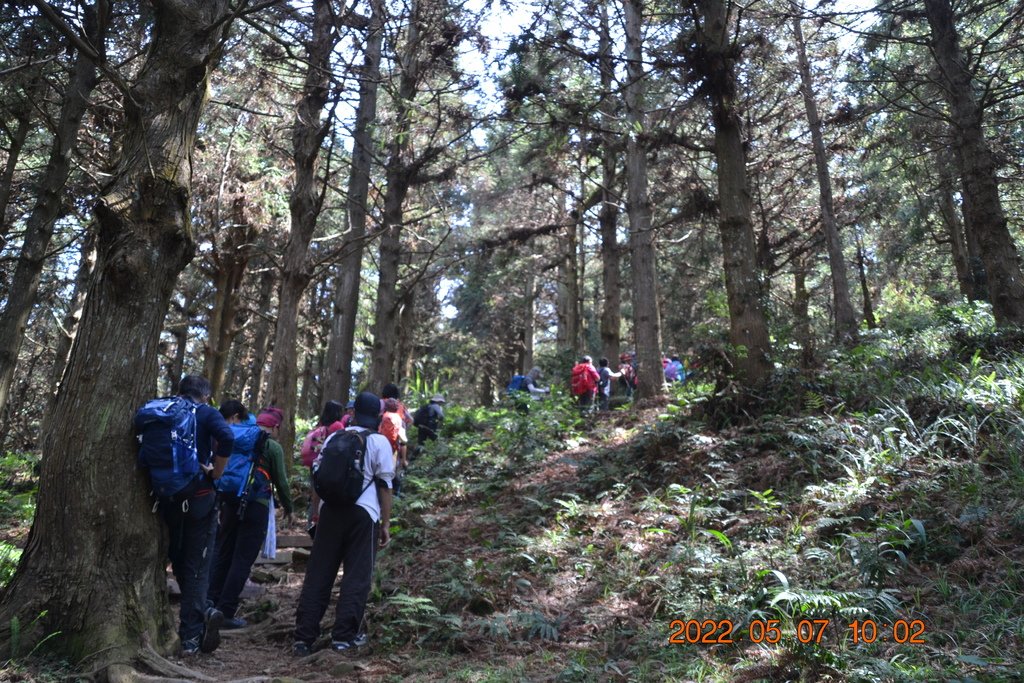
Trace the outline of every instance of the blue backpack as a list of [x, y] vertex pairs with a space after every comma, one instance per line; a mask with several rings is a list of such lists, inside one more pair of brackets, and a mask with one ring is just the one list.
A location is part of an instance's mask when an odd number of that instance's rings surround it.
[[266, 468], [260, 464], [266, 447], [267, 433], [254, 424], [230, 424], [234, 437], [233, 450], [222, 476], [216, 483], [217, 490], [222, 493], [243, 500], [259, 498], [268, 499], [271, 495], [270, 475]]
[[160, 498], [172, 498], [185, 492], [198, 478], [200, 470], [196, 445], [196, 403], [184, 397], [167, 397], [148, 401], [134, 416], [134, 428], [139, 445], [138, 464], [149, 471], [153, 492]]
[[518, 374], [513, 376], [507, 386], [507, 394], [512, 395], [518, 391], [526, 390], [526, 376]]

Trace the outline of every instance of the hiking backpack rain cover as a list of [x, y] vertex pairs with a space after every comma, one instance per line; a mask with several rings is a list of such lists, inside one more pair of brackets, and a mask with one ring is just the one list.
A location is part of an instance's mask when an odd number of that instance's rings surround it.
[[139, 445], [138, 464], [149, 471], [153, 491], [158, 497], [169, 498], [182, 491], [195, 480], [200, 471], [196, 446], [196, 403], [184, 397], [167, 397], [151, 400], [138, 410], [134, 418], [134, 427]]
[[571, 382], [571, 390], [574, 395], [579, 396], [594, 392], [598, 387], [590, 371], [590, 366], [585, 363], [579, 363], [572, 369]]
[[320, 453], [319, 464], [313, 471], [313, 486], [319, 497], [327, 503], [340, 506], [354, 504], [373, 481], [363, 487], [367, 437], [358, 432], [346, 430], [334, 433], [325, 444]]
[[266, 448], [267, 434], [259, 426], [248, 424], [230, 424], [234, 437], [233, 450], [222, 476], [215, 484], [219, 492], [240, 498], [268, 498], [271, 494], [270, 476], [266, 469], [259, 464]]

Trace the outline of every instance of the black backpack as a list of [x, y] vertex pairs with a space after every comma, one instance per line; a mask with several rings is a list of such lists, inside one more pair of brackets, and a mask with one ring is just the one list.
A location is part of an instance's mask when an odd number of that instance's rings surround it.
[[313, 485], [317, 494], [324, 502], [338, 506], [354, 504], [372, 483], [363, 486], [366, 449], [366, 438], [362, 433], [347, 430], [335, 433], [321, 449], [319, 466], [313, 471]]

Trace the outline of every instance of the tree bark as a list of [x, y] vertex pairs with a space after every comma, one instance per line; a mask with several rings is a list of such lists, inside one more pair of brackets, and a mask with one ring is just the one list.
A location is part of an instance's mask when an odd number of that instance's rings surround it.
[[263, 389], [263, 381], [265, 369], [271, 348], [271, 329], [272, 321], [266, 317], [266, 313], [270, 310], [277, 278], [275, 272], [269, 268], [263, 272], [260, 282], [260, 293], [257, 314], [259, 318], [255, 328], [254, 341], [249, 365], [251, 373], [249, 379], [247, 391], [245, 395], [247, 404], [255, 408], [262, 405], [265, 393]]
[[179, 0], [155, 3], [153, 41], [130, 94], [119, 161], [95, 208], [98, 258], [79, 333], [75, 341], [54, 410], [60, 418], [43, 438], [43, 454], [37, 512], [17, 574], [4, 593], [0, 617], [4, 651], [8, 651], [12, 617], [21, 621], [21, 640], [28, 649], [48, 637], [44, 648], [89, 669], [134, 660], [149, 642], [166, 653], [177, 639], [167, 598], [161, 524], [151, 507], [143, 475], [136, 469], [131, 428], [132, 413], [151, 395], [161, 328], [176, 278], [195, 252], [189, 210], [191, 152], [209, 81], [230, 23], [228, 0]]
[[[217, 247], [212, 257], [214, 266], [213, 277], [214, 299], [207, 318], [207, 336], [204, 351], [204, 361], [205, 375], [211, 384], [213, 395], [218, 397], [222, 394], [229, 350], [237, 333], [236, 322], [240, 300], [240, 290], [252, 252], [252, 243], [256, 232], [245, 216], [245, 198], [239, 197], [233, 203], [232, 216], [225, 241]], [[216, 225], [224, 231], [218, 220]]]
[[411, 111], [422, 71], [420, 2], [412, 2], [403, 56], [400, 60], [400, 81], [395, 100], [396, 122], [385, 167], [386, 186], [382, 218], [382, 235], [379, 254], [379, 277], [375, 308], [370, 368], [370, 389], [379, 392], [383, 385], [393, 381], [393, 371], [399, 298], [398, 287], [403, 221], [403, 205], [411, 184], [413, 170], [412, 149]]
[[325, 362], [323, 395], [325, 400], [347, 401], [351, 391], [351, 366], [353, 361], [363, 253], [367, 226], [367, 204], [374, 143], [370, 128], [376, 119], [384, 18], [381, 0], [371, 0], [372, 11], [367, 33], [364, 61], [360, 76], [359, 97], [352, 136], [353, 142], [352, 162], [346, 201], [348, 221], [348, 235], [345, 240], [333, 306], [334, 314]]
[[625, 49], [627, 81], [624, 91], [627, 131], [626, 167], [627, 207], [631, 261], [632, 298], [637, 360], [638, 398], [660, 397], [664, 392], [664, 374], [661, 362], [660, 314], [658, 300], [655, 237], [651, 224], [651, 208], [648, 192], [646, 146], [641, 138], [646, 131], [646, 114], [644, 110], [645, 89], [642, 48], [642, 0], [623, 0], [625, 23]]
[[13, 114], [17, 122], [17, 126], [11, 134], [6, 161], [0, 180], [0, 248], [5, 244], [9, 231], [9, 224], [7, 220], [7, 212], [14, 185], [14, 179], [21, 153], [31, 127], [31, 118], [29, 114], [29, 108], [27, 103], [14, 110]]
[[618, 242], [617, 229], [619, 210], [619, 198], [615, 190], [617, 183], [617, 154], [612, 126], [616, 118], [614, 102], [612, 96], [614, 89], [614, 63], [611, 52], [611, 42], [607, 3], [601, 3], [599, 46], [599, 62], [603, 97], [600, 108], [602, 115], [602, 183], [599, 222], [601, 237], [603, 306], [601, 314], [600, 331], [603, 355], [608, 358], [614, 368], [621, 342], [621, 296], [620, 247]]
[[706, 62], [705, 87], [710, 97], [714, 124], [719, 196], [719, 224], [723, 249], [724, 267], [730, 317], [730, 342], [733, 348], [733, 362], [739, 378], [748, 385], [754, 385], [765, 379], [771, 371], [769, 337], [761, 297], [762, 289], [757, 270], [748, 181], [741, 120], [736, 99], [735, 63], [737, 51], [730, 41], [729, 18], [724, 0], [698, 0], [697, 4], [703, 19], [698, 38], [704, 49]]
[[[63, 196], [71, 170], [71, 159], [83, 117], [89, 105], [89, 97], [98, 80], [96, 63], [80, 51], [76, 56], [71, 75], [63, 101], [48, 161], [37, 182], [38, 197], [26, 224], [24, 240], [4, 309], [0, 316], [0, 414], [6, 406], [29, 316], [33, 308], [55, 225], [64, 207]], [[109, 6], [103, 1], [96, 6], [87, 6], [85, 13], [85, 28], [90, 40], [102, 54], [106, 31], [110, 17]]]
[[[580, 311], [580, 281], [578, 267], [578, 247], [577, 224], [569, 222], [562, 247], [562, 259], [558, 271], [558, 343], [559, 351], [570, 351], [577, 355], [585, 350], [579, 345], [581, 336]], [[583, 220], [578, 215], [576, 220]]]
[[938, 66], [939, 80], [950, 109], [950, 117], [954, 127], [954, 144], [964, 192], [964, 216], [967, 231], [976, 237], [987, 278], [993, 313], [999, 325], [1024, 325], [1024, 280], [1015, 243], [1009, 231], [999, 192], [996, 160], [984, 135], [983, 124], [984, 112], [977, 98], [974, 80], [961, 51], [952, 8], [949, 0], [924, 0], [925, 10], [931, 33], [931, 52]]
[[[54, 364], [51, 376], [51, 408], [46, 411], [47, 417], [52, 415], [52, 399], [56, 397], [72, 345], [83, 313], [85, 298], [96, 263], [96, 245], [95, 232], [91, 225], [84, 236], [79, 258], [79, 266], [75, 277], [73, 293], [58, 338], [54, 355]], [[44, 432], [49, 430], [44, 428]]]
[[858, 319], [851, 303], [847, 267], [834, 209], [832, 189], [820, 118], [814, 92], [814, 87], [801, 24], [802, 6], [794, 4], [796, 12], [793, 18], [794, 31], [802, 89], [808, 123], [810, 130], [818, 183], [822, 224], [829, 259], [835, 317], [835, 337], [841, 344], [853, 344], [857, 339]]
[[801, 349], [801, 367], [806, 370], [814, 366], [814, 341], [811, 331], [811, 324], [809, 312], [810, 294], [807, 289], [806, 282], [808, 267], [802, 257], [795, 266], [794, 277], [794, 298], [792, 307], [795, 323], [795, 338]]
[[307, 68], [302, 93], [296, 107], [296, 116], [292, 129], [293, 156], [295, 177], [289, 201], [291, 229], [283, 260], [278, 300], [278, 312], [269, 393], [270, 402], [284, 410], [285, 418], [280, 428], [280, 442], [284, 451], [286, 468], [291, 472], [295, 432], [294, 420], [297, 407], [297, 323], [302, 296], [312, 276], [312, 267], [308, 252], [320, 212], [323, 197], [316, 184], [321, 146], [331, 126], [330, 118], [321, 121], [330, 90], [331, 67], [330, 59], [339, 35], [334, 28], [334, 15], [330, 0], [314, 0], [311, 35], [307, 48]]
[[865, 323], [869, 329], [877, 329], [877, 321], [874, 315], [873, 306], [870, 290], [867, 278], [865, 251], [858, 232], [857, 239], [857, 256], [858, 272], [861, 290], [863, 305], [863, 312]]

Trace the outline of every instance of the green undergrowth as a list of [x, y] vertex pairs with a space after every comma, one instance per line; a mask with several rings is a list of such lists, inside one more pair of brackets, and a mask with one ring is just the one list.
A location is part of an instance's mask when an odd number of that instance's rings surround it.
[[[697, 383], [682, 387], [660, 414], [615, 411], [581, 423], [568, 405], [534, 406], [527, 415], [511, 409], [451, 411], [448, 437], [413, 466], [406, 498], [397, 507], [396, 545], [382, 557], [377, 612], [385, 648], [412, 654], [425, 677], [450, 673], [453, 680], [524, 680], [553, 675], [558, 680], [854, 681], [1018, 680], [1024, 677], [1023, 553], [1024, 355], [1014, 333], [969, 330], [947, 319], [935, 328], [873, 334], [814, 376], [781, 372], [755, 398]], [[728, 642], [692, 643], [698, 633], [708, 640]]]

